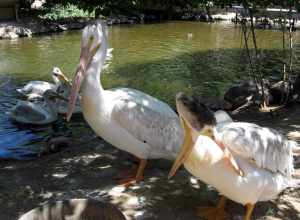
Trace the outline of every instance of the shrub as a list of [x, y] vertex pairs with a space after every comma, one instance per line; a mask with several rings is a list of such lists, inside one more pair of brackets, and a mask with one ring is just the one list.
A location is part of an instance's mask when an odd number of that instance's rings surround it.
[[46, 10], [40, 15], [38, 16], [42, 19], [53, 20], [57, 20], [65, 18], [69, 18], [88, 17], [94, 17], [94, 11], [90, 13], [91, 12], [85, 11], [83, 10], [74, 5], [70, 4], [65, 5], [65, 6], [58, 4], [57, 4]]

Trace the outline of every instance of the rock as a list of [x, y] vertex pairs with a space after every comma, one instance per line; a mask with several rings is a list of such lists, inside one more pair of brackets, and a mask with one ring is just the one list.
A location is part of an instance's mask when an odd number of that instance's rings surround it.
[[69, 30], [68, 29], [66, 25], [65, 25], [58, 25], [58, 28], [63, 31]]
[[43, 4], [46, 3], [46, 0], [34, 0], [31, 5], [31, 9], [42, 9], [43, 8]]
[[32, 35], [32, 31], [28, 28], [19, 28], [15, 31], [16, 33], [17, 34], [21, 37], [31, 37]]
[[[92, 19], [82, 18], [68, 18], [57, 21], [41, 20], [37, 20], [23, 19], [18, 22], [0, 22], [0, 39], [14, 39], [20, 37], [31, 37], [31, 35], [65, 31], [68, 30], [83, 29], [88, 23], [92, 21]], [[134, 17], [121, 16], [117, 18], [110, 18], [106, 21], [109, 25], [116, 24], [130, 24], [137, 23], [138, 19]], [[35, 0], [33, 4], [36, 2], [44, 2], [45, 0], [36, 1]]]
[[126, 219], [122, 212], [112, 204], [106, 203], [91, 199], [70, 199], [72, 200], [58, 201], [53, 203], [49, 203], [42, 206], [36, 208], [28, 212], [21, 216], [18, 220], [61, 220], [65, 219], [72, 220], [96, 220], [94, 219], [101, 220], [126, 220]]
[[5, 38], [11, 39], [15, 39], [19, 37], [16, 33], [12, 32], [8, 32], [4, 37]]
[[42, 155], [59, 152], [60, 151], [65, 148], [70, 147], [74, 145], [79, 144], [77, 142], [68, 137], [61, 136], [59, 137], [52, 138], [47, 141], [47, 145], [46, 145], [45, 149], [42, 150], [41, 155]]
[[16, 32], [17, 28], [9, 25], [8, 26], [0, 27], [0, 40], [1, 38], [4, 39], [15, 39], [19, 37], [17, 33]]
[[228, 89], [228, 90], [224, 95], [224, 101], [228, 104], [226, 105], [231, 106], [231, 107], [232, 108], [227, 110], [232, 110], [236, 109], [241, 106], [247, 103], [253, 96], [257, 95], [256, 88], [255, 84], [251, 82], [243, 82], [236, 86], [234, 86]]
[[236, 13], [230, 12], [226, 13], [223, 13], [213, 14], [212, 17], [214, 20], [225, 20], [229, 21], [233, 19], [235, 19], [236, 15]]

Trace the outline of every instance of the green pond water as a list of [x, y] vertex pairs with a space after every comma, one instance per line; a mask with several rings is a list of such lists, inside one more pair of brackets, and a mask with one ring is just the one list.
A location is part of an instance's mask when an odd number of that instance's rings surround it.
[[[108, 69], [103, 72], [101, 77], [104, 88], [122, 86], [136, 88], [154, 96], [174, 106], [174, 97], [177, 91], [184, 91], [201, 95], [216, 96], [222, 96], [227, 87], [240, 79], [248, 76], [249, 71], [248, 64], [242, 41], [243, 37], [240, 28], [230, 23], [216, 23], [212, 24], [192, 22], [173, 22], [167, 23], [108, 27], [110, 47], [114, 48], [113, 53], [113, 59]], [[14, 41], [4, 40], [0, 41], [0, 158], [24, 158], [34, 156], [44, 144], [48, 137], [60, 135], [90, 134], [91, 132], [80, 116], [67, 125], [62, 118], [50, 126], [44, 127], [35, 127], [21, 126], [11, 122], [8, 115], [9, 110], [22, 97], [14, 90], [30, 80], [46, 80], [51, 81], [50, 73], [54, 65], [60, 67], [67, 76], [72, 77], [79, 57], [81, 32], [77, 31], [36, 37], [28, 39], [19, 39]], [[280, 78], [283, 65], [281, 31], [257, 30], [258, 40], [264, 74], [274, 73]], [[297, 41], [298, 33], [294, 33], [295, 46], [294, 69], [296, 73], [300, 67], [297, 61]]]

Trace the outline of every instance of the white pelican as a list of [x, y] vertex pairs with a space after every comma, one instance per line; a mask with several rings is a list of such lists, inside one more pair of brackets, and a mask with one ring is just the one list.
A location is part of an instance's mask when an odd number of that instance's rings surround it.
[[105, 25], [100, 23], [94, 25], [88, 26], [83, 30], [81, 46], [80, 62], [76, 71], [71, 94], [69, 101], [69, 109], [66, 120], [70, 120], [79, 91], [82, 83], [81, 96], [81, 106], [84, 117], [95, 133], [111, 144], [120, 149], [128, 152], [140, 159], [139, 166], [136, 175], [132, 178], [127, 179], [124, 183], [129, 183], [143, 179], [143, 174], [147, 159], [163, 158], [168, 159], [174, 159], [181, 145], [183, 138], [183, 134], [177, 114], [165, 103], [140, 91], [128, 88], [119, 88], [107, 90], [103, 89], [100, 79], [100, 74], [106, 58], [107, 44], [106, 29]]
[[[254, 206], [258, 201], [266, 201], [276, 198], [280, 192], [289, 187], [298, 187], [300, 182], [292, 178], [293, 168], [293, 156], [292, 151], [296, 149], [296, 143], [286, 139], [277, 132], [271, 129], [260, 127], [254, 124], [234, 122], [224, 124], [224, 126], [219, 125], [222, 131], [226, 131], [221, 139], [223, 146], [221, 147], [210, 137], [205, 135], [211, 136], [213, 127], [216, 126], [216, 120], [213, 114], [202, 104], [195, 99], [180, 93], [176, 97], [176, 104], [184, 129], [185, 136], [184, 143], [169, 174], [169, 177], [173, 176], [181, 164], [184, 163], [185, 168], [196, 177], [202, 181], [215, 187], [222, 196], [217, 208], [198, 208], [198, 214], [209, 219], [223, 219], [224, 215], [225, 197], [246, 206], [247, 210], [244, 220], [249, 220], [251, 216]], [[243, 172], [243, 176], [237, 175], [224, 159], [226, 150], [230, 151]]]
[[30, 100], [39, 99], [43, 97], [43, 93], [47, 90], [51, 89], [51, 90], [55, 91], [59, 88], [61, 91], [65, 86], [66, 84], [70, 84], [69, 80], [68, 79], [62, 72], [58, 67], [54, 67], [52, 71], [52, 76], [54, 83], [55, 84], [43, 81], [31, 81], [26, 84], [23, 88], [19, 89], [17, 89], [18, 92], [24, 95]]
[[46, 91], [45, 91], [43, 95], [43, 101], [29, 102], [31, 101], [20, 101], [13, 107], [11, 111], [10, 116], [14, 121], [25, 124], [32, 124], [41, 125], [48, 124], [54, 122], [57, 118], [57, 111], [55, 101], [56, 98], [65, 99], [63, 100], [68, 101], [67, 99], [50, 89]]

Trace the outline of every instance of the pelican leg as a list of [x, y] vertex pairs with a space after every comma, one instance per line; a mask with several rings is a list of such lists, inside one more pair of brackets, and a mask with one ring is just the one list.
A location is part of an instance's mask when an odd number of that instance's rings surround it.
[[250, 203], [249, 203], [245, 205], [247, 206], [246, 207], [247, 211], [246, 209], [246, 214], [244, 218], [244, 220], [250, 220], [254, 207], [254, 205]]
[[126, 187], [134, 184], [144, 179], [144, 170], [146, 166], [147, 162], [147, 160], [145, 159], [140, 159], [139, 165], [135, 176], [133, 177], [128, 177], [125, 179], [119, 181], [119, 184], [126, 186]]
[[226, 197], [222, 196], [221, 197], [218, 203], [217, 207], [197, 207], [197, 215], [202, 218], [209, 220], [221, 220], [225, 219], [225, 216], [227, 216], [226, 211], [225, 213]]

